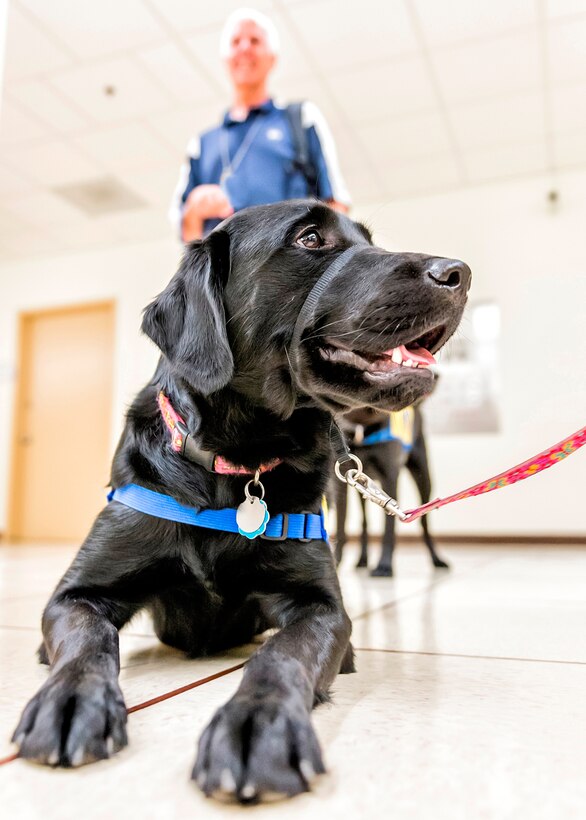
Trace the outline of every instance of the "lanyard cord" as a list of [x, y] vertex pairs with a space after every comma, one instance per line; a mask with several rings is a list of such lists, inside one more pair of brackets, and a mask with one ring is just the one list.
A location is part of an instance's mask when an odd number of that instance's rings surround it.
[[220, 132], [220, 143], [222, 167], [222, 179], [225, 179], [236, 171], [244, 158], [248, 152], [262, 125], [262, 115], [257, 113], [256, 118], [249, 128], [242, 142], [236, 151], [232, 160], [230, 161], [228, 131], [227, 126], [223, 126]]

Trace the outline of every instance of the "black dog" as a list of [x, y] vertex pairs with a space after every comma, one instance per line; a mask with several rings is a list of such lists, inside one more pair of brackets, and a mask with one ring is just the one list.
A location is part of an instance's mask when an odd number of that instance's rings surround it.
[[[245, 210], [225, 221], [203, 242], [188, 247], [177, 275], [145, 312], [143, 329], [163, 352], [153, 380], [134, 401], [114, 459], [111, 480], [113, 488], [134, 484], [205, 512], [242, 505], [247, 481], [265, 464], [273, 468], [261, 475], [271, 516], [309, 512], [316, 516], [331, 469], [330, 415], [365, 405], [398, 410], [431, 390], [432, 372], [408, 369], [391, 361], [390, 350], [399, 345], [437, 349], [451, 336], [461, 318], [471, 273], [462, 262], [418, 255], [388, 253], [374, 246], [366, 228], [313, 201], [295, 201]], [[243, 643], [269, 627], [280, 627], [248, 661], [241, 684], [233, 698], [217, 712], [201, 738], [193, 776], [207, 795], [222, 793], [246, 803], [273, 792], [290, 795], [306, 790], [314, 774], [325, 770], [310, 718], [312, 706], [325, 698], [336, 674], [353, 670], [350, 621], [344, 609], [331, 550], [321, 535], [291, 541], [284, 516], [282, 540], [255, 539], [156, 517], [114, 500], [99, 514], [87, 538], [44, 610], [42, 657], [51, 664], [50, 677], [27, 706], [14, 735], [21, 757], [52, 765], [78, 765], [105, 758], [126, 745], [126, 710], [117, 679], [119, 666], [118, 630], [143, 607], [152, 613], [156, 633], [162, 641], [197, 657]], [[191, 445], [183, 454], [171, 448], [171, 436], [157, 403], [161, 390], [184, 420]], [[214, 474], [214, 456], [246, 468], [248, 476]], [[324, 289], [324, 271], [336, 279]], [[310, 291], [315, 307], [308, 312]]]
[[[416, 404], [411, 410], [406, 424], [413, 424], [405, 442], [399, 437], [371, 444], [363, 444], [365, 440], [387, 430], [389, 426], [389, 416], [367, 408], [355, 411], [345, 416], [343, 422], [352, 451], [361, 460], [365, 472], [371, 477], [380, 480], [382, 488], [387, 494], [396, 499], [399, 474], [404, 466], [413, 477], [423, 505], [431, 499], [431, 481], [420, 406]], [[395, 516], [386, 516], [380, 558], [377, 566], [369, 573], [374, 577], [391, 577], [393, 573], [393, 556], [395, 544]], [[347, 494], [351, 490], [343, 483], [336, 479], [335, 486], [336, 520], [336, 562], [341, 563], [346, 537]], [[364, 498], [359, 495], [362, 513], [362, 530], [360, 538], [361, 549], [357, 568], [368, 566], [368, 526]], [[434, 567], [448, 569], [450, 565], [438, 555], [427, 525], [427, 515], [420, 518], [425, 544], [428, 550]]]

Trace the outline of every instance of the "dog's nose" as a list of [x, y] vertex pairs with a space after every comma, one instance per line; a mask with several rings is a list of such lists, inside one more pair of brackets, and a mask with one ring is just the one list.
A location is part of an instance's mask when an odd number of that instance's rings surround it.
[[466, 293], [470, 285], [471, 274], [470, 268], [463, 262], [459, 260], [440, 258], [435, 258], [426, 268], [426, 274], [436, 285], [453, 290], [464, 290]]

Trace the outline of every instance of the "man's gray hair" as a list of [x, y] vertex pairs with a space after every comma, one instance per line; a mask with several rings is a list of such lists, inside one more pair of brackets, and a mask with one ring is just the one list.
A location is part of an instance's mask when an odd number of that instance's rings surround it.
[[268, 48], [272, 54], [277, 55], [280, 49], [280, 40], [278, 32], [275, 26], [267, 16], [257, 10], [250, 8], [240, 8], [232, 13], [228, 18], [221, 33], [220, 42], [220, 57], [225, 58], [228, 56], [232, 39], [236, 28], [241, 22], [248, 21], [254, 22], [265, 33]]

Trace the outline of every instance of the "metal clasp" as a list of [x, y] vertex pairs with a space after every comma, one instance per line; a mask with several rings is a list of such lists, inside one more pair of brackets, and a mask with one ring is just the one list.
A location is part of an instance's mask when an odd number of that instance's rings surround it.
[[340, 468], [341, 460], [336, 461], [335, 466], [335, 472], [337, 477], [342, 481], [355, 488], [365, 499], [374, 503], [381, 507], [386, 515], [393, 515], [404, 521], [407, 517], [406, 513], [399, 507], [398, 502], [386, 493], [368, 476], [363, 471], [362, 463], [358, 457], [348, 452], [346, 459], [352, 459], [355, 463], [357, 468], [351, 468], [343, 474]]

